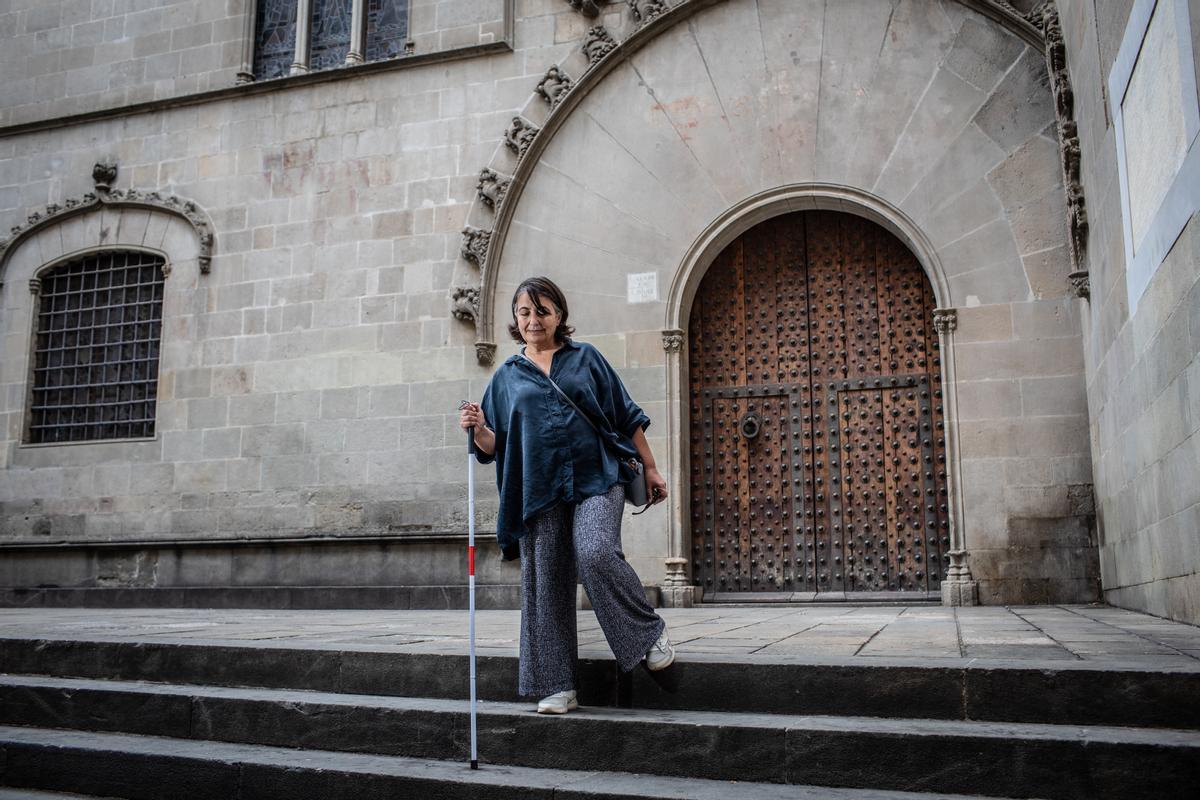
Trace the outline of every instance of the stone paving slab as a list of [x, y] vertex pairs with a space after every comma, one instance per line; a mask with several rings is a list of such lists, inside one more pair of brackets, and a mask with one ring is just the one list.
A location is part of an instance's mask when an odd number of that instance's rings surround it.
[[[1018, 663], [1053, 662], [1057, 667], [1072, 662], [1092, 667], [1200, 669], [1200, 628], [1103, 605], [950, 608], [946, 607], [780, 606], [758, 607], [710, 605], [693, 609], [661, 609], [681, 656], [727, 655], [758, 661], [792, 661], [799, 658], [955, 660], [986, 659]], [[211, 643], [419, 652], [456, 653], [466, 650], [467, 613], [460, 610], [351, 610], [0, 608], [0, 638]], [[477, 612], [477, 648], [484, 655], [515, 655], [520, 612], [491, 610]], [[605, 658], [610, 653], [592, 611], [579, 611], [580, 655]]]

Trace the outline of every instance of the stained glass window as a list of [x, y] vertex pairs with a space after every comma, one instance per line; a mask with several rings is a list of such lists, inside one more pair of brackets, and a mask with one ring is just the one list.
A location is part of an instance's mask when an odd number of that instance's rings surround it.
[[111, 252], [91, 256], [60, 266], [41, 278], [35, 340], [33, 391], [28, 441], [32, 443], [68, 442], [154, 436], [164, 282], [163, 259], [142, 252]]
[[367, 0], [367, 28], [365, 57], [367, 61], [382, 60], [402, 55], [408, 35], [409, 0]]
[[[410, 0], [311, 0], [309, 69], [314, 71], [336, 67], [345, 63], [352, 41], [355, 2], [362, 2], [365, 15], [364, 61], [384, 60], [404, 55], [408, 36]], [[254, 73], [258, 80], [288, 75], [295, 60], [298, 0], [257, 0]]]
[[296, 0], [258, 0], [257, 8], [254, 74], [258, 80], [286, 76], [294, 59], [297, 4]]
[[310, 70], [317, 70], [340, 66], [344, 63], [350, 47], [353, 0], [312, 0]]

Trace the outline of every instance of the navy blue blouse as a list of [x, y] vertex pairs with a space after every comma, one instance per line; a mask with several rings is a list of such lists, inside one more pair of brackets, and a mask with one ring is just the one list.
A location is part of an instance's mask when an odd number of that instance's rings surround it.
[[631, 438], [639, 427], [644, 430], [651, 424], [647, 415], [633, 402], [616, 372], [593, 345], [568, 340], [553, 354], [550, 376], [600, 430], [600, 434], [564, 400], [543, 371], [523, 355], [512, 356], [494, 373], [484, 393], [481, 405], [487, 425], [493, 429], [497, 440], [493, 456], [476, 449], [476, 459], [483, 464], [495, 462], [500, 500], [497, 533], [505, 561], [519, 557], [518, 539], [527, 532], [527, 523], [537, 514], [561, 501], [577, 503], [588, 497], [603, 494], [622, 479], [617, 459], [638, 455]]

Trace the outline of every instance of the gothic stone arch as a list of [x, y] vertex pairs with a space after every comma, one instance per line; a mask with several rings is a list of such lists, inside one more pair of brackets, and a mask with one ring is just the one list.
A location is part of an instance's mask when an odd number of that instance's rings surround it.
[[[910, 231], [905, 240], [926, 267], [941, 309], [958, 309], [958, 339], [971, 356], [949, 380], [957, 391], [962, 415], [974, 421], [960, 438], [961, 497], [959, 546], [969, 549], [986, 602], [1032, 599], [1068, 598], [1086, 590], [1078, 574], [1056, 574], [1055, 539], [1039, 550], [1021, 539], [1022, 498], [1090, 481], [1086, 416], [1056, 417], [1053, 409], [1023, 413], [1020, 384], [1056, 375], [1070, 391], [1083, 391], [1077, 310], [1069, 293], [1068, 221], [1051, 93], [1041, 43], [1031, 26], [1000, 25], [990, 3], [828, 4], [817, 0], [732, 0], [677, 6], [626, 39], [599, 67], [603, 79], [585, 76], [544, 126], [516, 173], [489, 244], [483, 276], [481, 332], [503, 325], [512, 288], [524, 274], [548, 273], [560, 280], [573, 300], [573, 320], [583, 334], [603, 340], [625, 369], [635, 370], [642, 402], [668, 402], [682, 384], [678, 361], [648, 357], [642, 342], [661, 325], [668, 349], [677, 346], [690, 301], [686, 289], [708, 265], [689, 259], [731, 210], [774, 192], [839, 195], [843, 205], [880, 210], [875, 219]], [[668, 536], [641, 518], [630, 527], [636, 551], [662, 553], [676, 583], [687, 540], [682, 454], [673, 447], [667, 464], [675, 481]], [[628, 276], [671, 290], [641, 302], [626, 301]], [[658, 446], [660, 453], [685, 430], [673, 402]], [[1047, 476], [1038, 487], [1021, 486], [1019, 474]], [[1053, 475], [1052, 463], [1067, 466], [1065, 478]], [[1031, 320], [1032, 335], [1014, 320]]]

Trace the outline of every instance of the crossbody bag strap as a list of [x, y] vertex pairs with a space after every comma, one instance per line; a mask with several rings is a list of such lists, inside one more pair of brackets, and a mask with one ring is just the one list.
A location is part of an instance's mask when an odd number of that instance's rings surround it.
[[[539, 372], [543, 374], [553, 387], [574, 410], [599, 434], [600, 434], [603, 440], [603, 435], [599, 428], [595, 424], [571, 399], [552, 378], [538, 367]], [[536, 367], [536, 363], [522, 352], [523, 357]]]
[[[595, 424], [571, 399], [548, 374], [541, 370], [534, 361], [522, 352], [521, 355], [538, 369], [542, 373], [564, 400], [583, 418], [597, 433], [600, 437], [602, 446], [607, 446], [606, 438], [600, 430]], [[639, 511], [633, 512], [634, 516], [643, 513], [653, 504], [648, 502], [646, 506]], [[636, 463], [641, 463], [639, 458]]]

